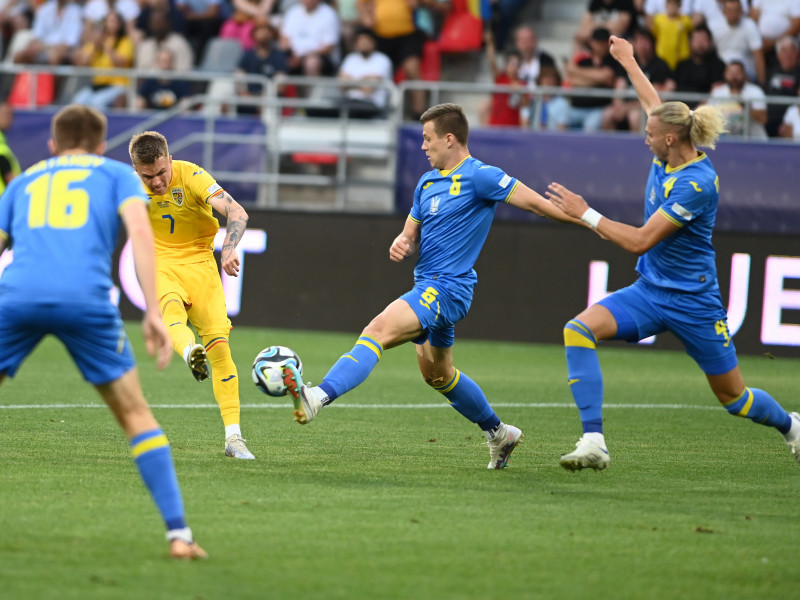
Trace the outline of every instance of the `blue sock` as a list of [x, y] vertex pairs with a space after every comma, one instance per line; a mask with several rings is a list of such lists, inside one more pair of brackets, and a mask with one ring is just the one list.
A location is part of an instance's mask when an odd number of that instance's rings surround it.
[[776, 428], [782, 434], [787, 434], [791, 426], [791, 418], [785, 410], [766, 392], [760, 389], [746, 387], [742, 395], [728, 404], [723, 404], [728, 412], [733, 415], [747, 418], [759, 424]]
[[453, 407], [462, 415], [472, 422], [478, 424], [482, 430], [487, 431], [494, 428], [500, 424], [500, 420], [493, 411], [480, 387], [466, 375], [455, 368], [455, 374], [451, 381], [440, 387], [433, 388], [445, 396]]
[[185, 528], [186, 526], [182, 497], [172, 459], [169, 442], [161, 429], [155, 429], [135, 436], [130, 442], [130, 450], [141, 476], [153, 499], [165, 523], [168, 530]]
[[380, 343], [367, 336], [361, 336], [356, 343], [352, 350], [340, 357], [325, 376], [319, 387], [327, 394], [330, 402], [364, 382], [377, 364], [382, 355], [383, 349]]
[[602, 418], [603, 380], [596, 348], [597, 340], [588, 328], [582, 322], [572, 319], [563, 329], [568, 371], [568, 381], [573, 398], [579, 410], [584, 433], [596, 432], [603, 433]]

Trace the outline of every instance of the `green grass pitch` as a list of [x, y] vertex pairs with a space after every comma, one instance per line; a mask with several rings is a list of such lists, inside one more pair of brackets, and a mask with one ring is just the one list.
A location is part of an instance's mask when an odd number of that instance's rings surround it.
[[[483, 436], [421, 381], [411, 346], [387, 351], [369, 380], [304, 428], [292, 422], [289, 402], [263, 396], [250, 382], [250, 365], [257, 351], [270, 344], [289, 345], [303, 357], [306, 379], [318, 382], [332, 362], [352, 345], [356, 335], [236, 327], [231, 343], [239, 370], [243, 432], [257, 461], [236, 461], [223, 456], [223, 429], [209, 382], [197, 384], [177, 356], [166, 372], [158, 372], [143, 350], [138, 323], [129, 323], [145, 392], [172, 445], [190, 525], [211, 559], [191, 564], [168, 560], [162, 525], [129, 456], [121, 431], [56, 341], [43, 342], [17, 375], [0, 386], [0, 597], [17, 600], [66, 599], [455, 599], [487, 598], [742, 599], [795, 597], [800, 583], [796, 560], [800, 529], [797, 518], [800, 471], [777, 432], [730, 416], [718, 407], [699, 369], [684, 354], [609, 344], [599, 350], [606, 383], [606, 435], [613, 462], [606, 472], [565, 472], [557, 461], [580, 437], [578, 416], [567, 387], [563, 350], [557, 346], [457, 341], [455, 363], [482, 385], [501, 418], [522, 428], [527, 437], [504, 471], [490, 471]], [[789, 410], [800, 410], [797, 359], [740, 358], [748, 385], [768, 389]]]

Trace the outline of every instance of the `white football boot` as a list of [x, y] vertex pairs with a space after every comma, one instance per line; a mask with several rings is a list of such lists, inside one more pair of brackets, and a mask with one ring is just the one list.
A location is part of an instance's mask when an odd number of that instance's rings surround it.
[[191, 346], [187, 346], [183, 353], [183, 357], [190, 369], [194, 378], [199, 382], [203, 381], [209, 377], [209, 371], [207, 361], [207, 357], [205, 349], [202, 344], [195, 344]]
[[295, 421], [302, 425], [307, 424], [314, 419], [323, 407], [323, 401], [326, 397], [324, 393], [318, 388], [303, 384], [301, 376], [294, 364], [290, 363], [283, 366], [284, 382], [287, 388], [289, 394], [292, 398], [294, 407], [293, 416]]
[[501, 423], [495, 433], [484, 431], [487, 438], [487, 443], [490, 453], [490, 462], [487, 469], [502, 469], [506, 467], [509, 458], [512, 452], [521, 442], [524, 436], [521, 430], [514, 426]]
[[238, 434], [234, 434], [226, 438], [225, 453], [226, 456], [239, 459], [254, 460], [255, 456], [249, 451], [245, 444], [245, 440]]
[[786, 443], [789, 447], [797, 463], [800, 464], [800, 414], [793, 412], [789, 414], [792, 419], [792, 424], [789, 432], [784, 436]]
[[576, 444], [576, 450], [568, 454], [563, 455], [560, 460], [561, 466], [567, 470], [574, 471], [589, 468], [596, 470], [602, 470], [609, 466], [610, 460], [609, 452], [606, 447], [603, 434], [599, 433], [585, 433]]

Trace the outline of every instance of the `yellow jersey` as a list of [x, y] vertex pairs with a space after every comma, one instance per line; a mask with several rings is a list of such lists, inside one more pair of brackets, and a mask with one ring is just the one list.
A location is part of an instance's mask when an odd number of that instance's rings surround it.
[[219, 228], [219, 222], [213, 215], [213, 210], [208, 201], [211, 197], [223, 193], [223, 189], [210, 174], [200, 167], [187, 161], [176, 160], [172, 161], [172, 180], [166, 193], [161, 195], [155, 195], [148, 189], [150, 199], [149, 214], [153, 230], [158, 259], [183, 263], [191, 263], [206, 260], [213, 255], [214, 238]]

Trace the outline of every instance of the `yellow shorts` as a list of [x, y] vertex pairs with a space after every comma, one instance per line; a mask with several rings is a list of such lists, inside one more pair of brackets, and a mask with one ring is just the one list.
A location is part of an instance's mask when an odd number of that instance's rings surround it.
[[228, 317], [222, 284], [216, 261], [211, 258], [201, 262], [186, 264], [173, 264], [163, 260], [158, 262], [157, 291], [162, 311], [164, 307], [164, 302], [171, 295], [177, 295], [186, 307], [189, 320], [200, 336], [217, 335], [229, 335], [231, 323]]

